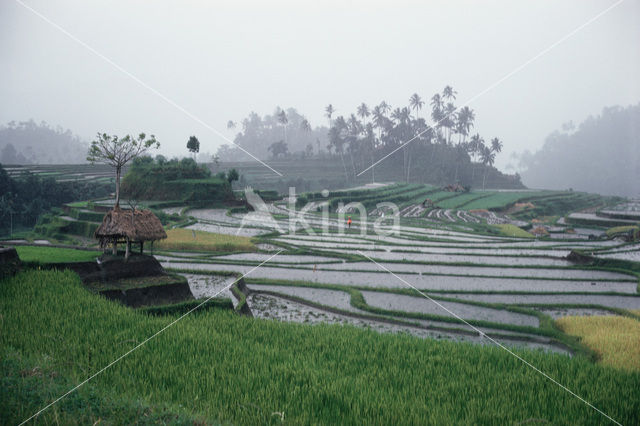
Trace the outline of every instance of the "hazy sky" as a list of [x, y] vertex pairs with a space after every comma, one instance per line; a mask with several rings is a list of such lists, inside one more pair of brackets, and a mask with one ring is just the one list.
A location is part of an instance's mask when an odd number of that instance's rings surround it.
[[[449, 83], [458, 91], [458, 103], [467, 101], [617, 1], [613, 0], [541, 1], [445, 1], [441, 2], [305, 1], [61, 1], [21, 0], [227, 137], [234, 137], [225, 127], [228, 120], [240, 121], [252, 110], [260, 114], [271, 113], [276, 105], [296, 108], [314, 124], [325, 123], [324, 107], [331, 102], [340, 114], [351, 114], [360, 102], [375, 105], [384, 99], [394, 107], [406, 105], [412, 92], [428, 98]], [[90, 141], [97, 131], [118, 134], [143, 131], [157, 135], [164, 155], [185, 155], [188, 136], [195, 133], [201, 141], [201, 152], [213, 152], [226, 141], [13, 0], [0, 0], [0, 123], [31, 118], [67, 128]], [[626, 0], [470, 104], [476, 112], [476, 130], [487, 139], [498, 135], [505, 143], [505, 152], [498, 156], [497, 166], [506, 167], [510, 152], [541, 147], [545, 136], [568, 120], [577, 122], [607, 106], [640, 102], [640, 4], [639, 0]]]

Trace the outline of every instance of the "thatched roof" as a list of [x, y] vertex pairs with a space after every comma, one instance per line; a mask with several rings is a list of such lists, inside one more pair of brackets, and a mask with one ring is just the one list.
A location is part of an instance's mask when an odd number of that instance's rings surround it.
[[100, 239], [103, 244], [108, 242], [125, 240], [128, 238], [131, 242], [151, 241], [168, 238], [159, 219], [149, 210], [123, 210], [118, 207], [116, 207], [104, 215], [102, 223], [95, 232], [95, 238]]

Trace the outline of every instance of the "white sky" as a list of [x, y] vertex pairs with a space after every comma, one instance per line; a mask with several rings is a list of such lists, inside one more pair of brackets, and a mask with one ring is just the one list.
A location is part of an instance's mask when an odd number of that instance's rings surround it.
[[[261, 114], [271, 113], [276, 105], [296, 108], [314, 124], [325, 123], [324, 107], [331, 102], [341, 114], [350, 114], [363, 101], [372, 106], [384, 99], [394, 107], [405, 106], [414, 91], [426, 99], [449, 83], [458, 91], [458, 103], [465, 102], [611, 5], [616, 0], [386, 2], [364, 1], [141, 1], [59, 1], [21, 0], [231, 139], [234, 135], [225, 128], [227, 120], [239, 121], [253, 110]], [[201, 141], [201, 152], [213, 152], [225, 141], [20, 5], [16, 0], [0, 0], [0, 124], [32, 118], [69, 129], [90, 141], [97, 132], [120, 134], [143, 131], [157, 135], [165, 155], [185, 155], [188, 136], [195, 133]], [[476, 129], [486, 140], [498, 135], [505, 143], [505, 151], [497, 157], [497, 166], [505, 168], [511, 152], [540, 148], [546, 135], [570, 119], [577, 123], [611, 105], [629, 105], [640, 100], [640, 0], [627, 0], [471, 104], [476, 113]]]

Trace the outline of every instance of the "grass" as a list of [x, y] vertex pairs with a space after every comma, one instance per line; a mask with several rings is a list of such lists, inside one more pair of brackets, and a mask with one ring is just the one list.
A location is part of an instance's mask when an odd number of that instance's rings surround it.
[[640, 372], [640, 321], [633, 318], [618, 316], [571, 316], [558, 319], [556, 324], [566, 333], [580, 337], [584, 343], [598, 354], [602, 364], [629, 371]]
[[[37, 420], [42, 423], [66, 423], [77, 417], [82, 424], [101, 420], [108, 423], [217, 423], [260, 424], [281, 423], [279, 412], [285, 413], [285, 421], [294, 424], [392, 424], [451, 424], [522, 423], [536, 419], [559, 424], [587, 424], [603, 422], [603, 417], [499, 348], [420, 339], [405, 335], [382, 334], [349, 326], [291, 324], [245, 318], [224, 310], [215, 309], [193, 316], [188, 316], [43, 413]], [[107, 301], [84, 290], [76, 276], [68, 271], [28, 271], [0, 284], [2, 384], [0, 410], [0, 423], [19, 423], [178, 317], [148, 315]], [[517, 349], [516, 353], [623, 424], [640, 423], [640, 374], [621, 371], [592, 364], [584, 359]]]
[[51, 247], [37, 246], [15, 246], [16, 249], [20, 258], [24, 262], [34, 262], [43, 264], [50, 263], [84, 262], [93, 261], [103, 253], [97, 251], [75, 250], [75, 249]]
[[239, 251], [253, 251], [257, 250], [250, 238], [246, 237], [190, 230], [190, 229], [177, 228], [166, 231], [168, 238], [155, 243], [155, 247], [162, 250], [210, 251], [218, 252]]
[[500, 235], [509, 237], [528, 238], [534, 238], [534, 236], [528, 232], [514, 225], [510, 224], [498, 224], [493, 226], [498, 229]]
[[496, 192], [487, 197], [471, 201], [470, 203], [464, 205], [464, 210], [485, 209], [502, 209], [525, 198], [539, 197], [548, 194], [548, 191], [538, 191], [534, 192], [530, 191], [524, 191], [520, 192]]
[[606, 232], [607, 237], [611, 238], [616, 236], [618, 235], [622, 235], [627, 234], [631, 232], [638, 232], [640, 229], [640, 227], [631, 225], [627, 226], [618, 226], [607, 229]]

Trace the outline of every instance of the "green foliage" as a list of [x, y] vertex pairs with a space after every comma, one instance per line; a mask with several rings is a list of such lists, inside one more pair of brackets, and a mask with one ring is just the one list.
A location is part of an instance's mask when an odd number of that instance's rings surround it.
[[103, 253], [96, 251], [79, 250], [63, 248], [40, 246], [17, 246], [16, 249], [20, 258], [23, 262], [27, 262], [44, 264], [95, 261], [96, 258]]
[[505, 236], [509, 237], [524, 238], [534, 238], [534, 236], [528, 232], [514, 225], [510, 224], [501, 224], [497, 225], [492, 225], [499, 230], [499, 234]]
[[[117, 363], [40, 416], [40, 423], [66, 422], [76, 414], [81, 421], [96, 419], [98, 413], [115, 423], [153, 422], [161, 412], [172, 412], [177, 417], [162, 417], [161, 422], [180, 422], [193, 417], [203, 423], [263, 424], [278, 420], [272, 413], [282, 411], [291, 424], [398, 424], [437, 424], [520, 423], [538, 419], [557, 424], [582, 424], [603, 421], [599, 414], [499, 348], [420, 339], [405, 335], [391, 335], [339, 325], [310, 326], [258, 320], [219, 310], [210, 311], [188, 316]], [[84, 290], [77, 276], [69, 272], [35, 271], [22, 273], [0, 285], [0, 311], [2, 315], [0, 343], [3, 374], [1, 423], [18, 423], [128, 351], [173, 321], [177, 317], [154, 317], [105, 300]], [[513, 351], [623, 424], [640, 423], [640, 375], [597, 366], [584, 359], [524, 350]], [[159, 407], [153, 411], [141, 407]]]
[[46, 214], [41, 216], [33, 230], [36, 235], [46, 238], [60, 240], [65, 240], [72, 236], [79, 236], [92, 239], [95, 231], [99, 225], [98, 223], [78, 220], [76, 221], [69, 221], [56, 216], [52, 214]]
[[16, 179], [11, 178], [0, 164], [0, 234], [8, 232], [12, 221], [14, 227], [21, 225], [31, 227], [35, 225], [39, 216], [55, 207], [73, 200], [104, 196], [109, 193], [109, 188], [103, 184], [80, 182], [57, 182], [51, 177], [42, 177], [38, 175], [26, 172], [21, 175]]
[[239, 178], [239, 174], [238, 172], [235, 168], [230, 170], [227, 173], [227, 180], [230, 184], [234, 181], [237, 181]]
[[640, 232], [640, 227], [631, 225], [629, 226], [619, 226], [610, 228], [606, 230], [606, 235], [610, 238], [620, 235], [631, 235], [629, 234], [637, 235], [638, 232]]
[[87, 160], [91, 163], [98, 162], [108, 164], [116, 168], [120, 168], [130, 161], [142, 155], [152, 148], [159, 148], [160, 145], [153, 134], [148, 139], [144, 133], [140, 133], [137, 138], [131, 135], [127, 135], [121, 138], [116, 135], [108, 135], [105, 133], [97, 133], [97, 139], [92, 142], [87, 155]]
[[569, 212], [581, 210], [586, 208], [606, 205], [613, 202], [619, 198], [615, 197], [606, 197], [595, 194], [591, 194], [579, 192], [551, 192], [548, 196], [525, 198], [518, 201], [533, 203], [534, 208], [523, 210], [511, 215], [519, 219], [528, 220], [543, 216], [553, 216], [564, 215]]
[[131, 167], [123, 180], [122, 191], [129, 198], [140, 200], [179, 200], [187, 202], [211, 202], [232, 199], [233, 195], [228, 181], [223, 178], [211, 178], [211, 172], [204, 166], [198, 166], [194, 160], [189, 158], [167, 160], [155, 158], [155, 160], [149, 157], [140, 157], [133, 162]]
[[190, 137], [187, 143], [187, 149], [192, 153], [198, 153], [200, 148], [200, 143], [198, 139], [194, 136], [190, 136]]

